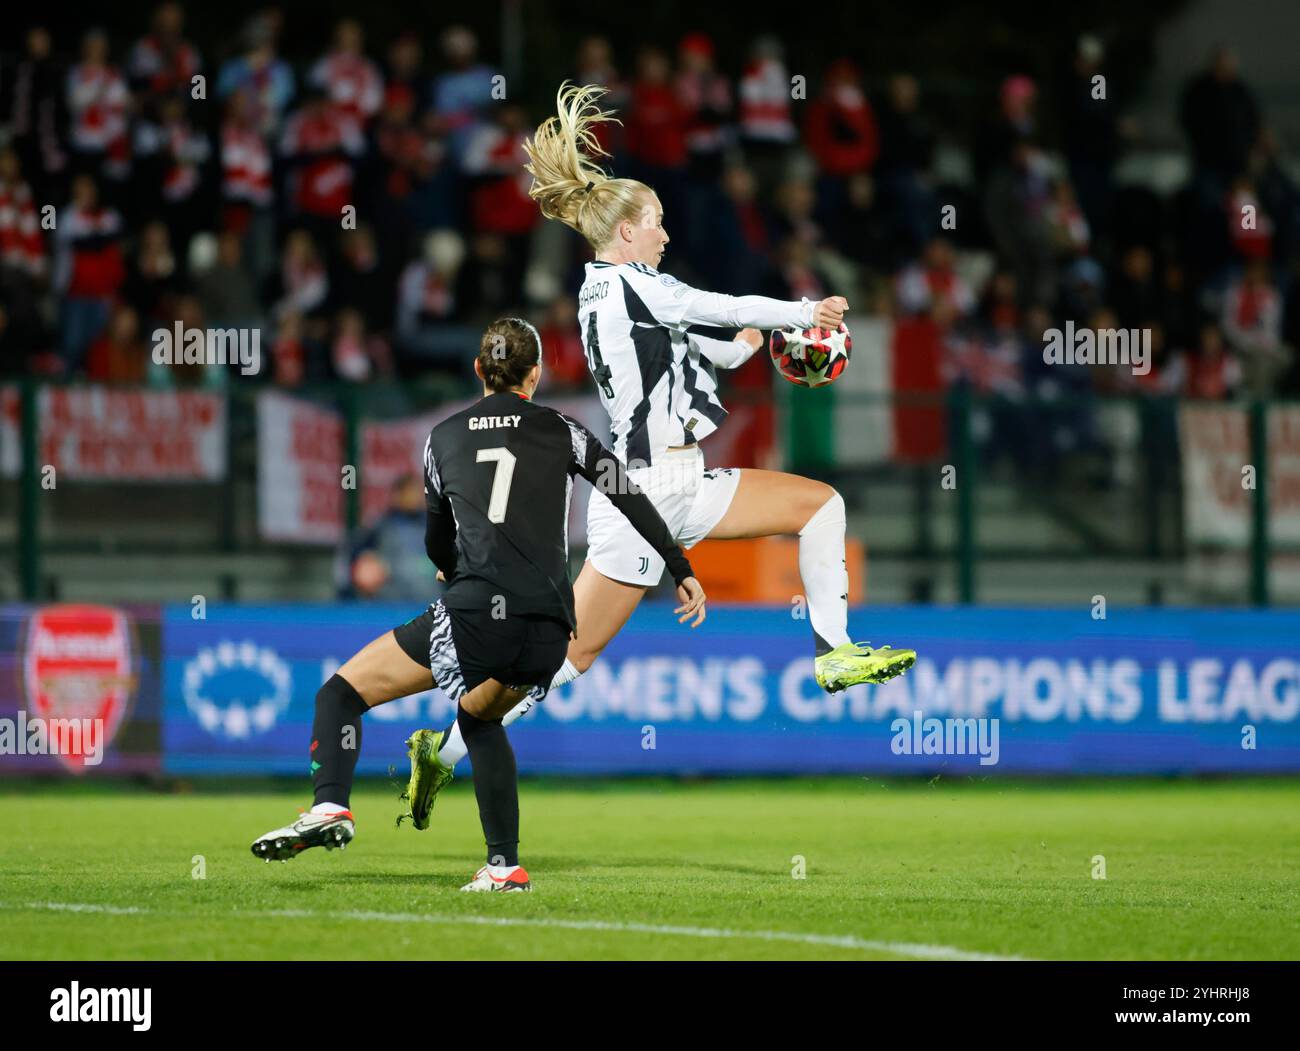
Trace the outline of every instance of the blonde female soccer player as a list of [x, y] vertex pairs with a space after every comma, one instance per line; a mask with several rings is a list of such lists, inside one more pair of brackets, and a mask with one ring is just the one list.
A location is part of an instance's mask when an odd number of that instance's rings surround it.
[[[698, 442], [720, 427], [727, 414], [719, 399], [715, 369], [739, 367], [764, 344], [759, 329], [837, 328], [849, 306], [843, 297], [787, 302], [759, 296], [735, 297], [697, 290], [656, 269], [669, 242], [661, 203], [652, 188], [638, 181], [609, 176], [591, 158], [602, 152], [593, 129], [614, 117], [596, 105], [604, 88], [563, 86], [557, 96], [558, 113], [544, 122], [526, 147], [533, 183], [530, 192], [544, 215], [579, 231], [595, 251], [579, 294], [577, 319], [596, 389], [611, 420], [615, 454], [626, 464], [628, 477], [649, 497], [685, 549], [706, 538], [718, 540], [797, 535], [799, 564], [813, 635], [815, 681], [831, 693], [855, 684], [886, 682], [915, 663], [915, 651], [853, 643], [848, 635], [844, 500], [830, 485], [788, 473], [734, 468], [706, 468]], [[625, 525], [599, 485], [588, 504], [588, 556], [574, 586], [578, 630], [552, 686], [567, 684], [587, 670], [660, 578], [665, 563], [652, 546]], [[447, 770], [466, 752], [453, 723], [437, 756]], [[527, 711], [536, 698], [531, 695], [506, 717], [506, 725]]]

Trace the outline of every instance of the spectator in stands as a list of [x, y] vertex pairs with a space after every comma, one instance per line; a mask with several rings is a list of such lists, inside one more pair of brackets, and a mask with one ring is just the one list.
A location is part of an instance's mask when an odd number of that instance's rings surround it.
[[1201, 177], [1211, 180], [1210, 187], [1218, 186], [1220, 195], [1229, 181], [1245, 169], [1250, 151], [1257, 141], [1261, 126], [1259, 106], [1252, 91], [1239, 77], [1237, 55], [1229, 48], [1221, 46], [1214, 49], [1206, 69], [1188, 82], [1180, 100], [1179, 119], [1190, 144], [1193, 163]]
[[331, 103], [353, 121], [364, 127], [380, 112], [384, 96], [384, 82], [378, 66], [364, 55], [364, 36], [360, 25], [355, 19], [344, 19], [336, 25], [332, 49], [318, 60], [308, 75], [308, 83], [328, 96]]
[[921, 259], [903, 269], [896, 279], [896, 295], [899, 309], [906, 314], [930, 314], [949, 323], [963, 320], [973, 314], [976, 304], [974, 292], [964, 278], [956, 271], [955, 256], [951, 243], [945, 238], [936, 237], [929, 242]]
[[280, 142], [280, 153], [288, 167], [286, 213], [292, 221], [310, 230], [327, 245], [331, 244], [347, 207], [353, 205], [354, 164], [365, 151], [365, 142], [360, 126], [347, 112], [332, 105], [327, 95], [314, 86], [305, 93], [304, 104], [287, 119]]
[[474, 33], [465, 26], [451, 26], [442, 35], [444, 70], [434, 80], [432, 95], [432, 109], [448, 136], [448, 146], [454, 160], [458, 165], [471, 135], [493, 102], [493, 73], [489, 67], [477, 61], [478, 41]]
[[829, 64], [821, 92], [808, 106], [804, 127], [805, 145], [816, 161], [820, 171], [818, 190], [819, 211], [826, 226], [832, 227], [840, 222], [846, 205], [846, 183], [849, 176], [871, 172], [879, 153], [879, 135], [873, 109], [863, 89], [859, 70], [854, 64], [843, 58]]
[[1273, 223], [1263, 206], [1252, 180], [1248, 175], [1240, 175], [1232, 181], [1225, 209], [1228, 222], [1228, 235], [1236, 256], [1243, 260], [1271, 258], [1272, 253]]
[[257, 295], [255, 282], [243, 260], [243, 243], [238, 233], [232, 230], [224, 230], [218, 235], [216, 260], [212, 268], [197, 277], [196, 288], [204, 313], [213, 327], [230, 328], [261, 329], [265, 322], [265, 315]]
[[1079, 203], [1092, 229], [1100, 234], [1108, 229], [1111, 205], [1113, 172], [1122, 141], [1121, 124], [1113, 89], [1104, 70], [1104, 46], [1098, 37], [1088, 34], [1079, 37], [1072, 69], [1060, 100], [1059, 115], [1064, 130], [1064, 150], [1068, 165], [1070, 181], [1078, 195]]
[[865, 173], [859, 173], [846, 179], [844, 210], [838, 223], [831, 227], [831, 234], [839, 251], [870, 275], [881, 277], [891, 274], [909, 253], [905, 243], [899, 243], [896, 234], [900, 224], [893, 221], [887, 210], [877, 202], [875, 178]]
[[227, 61], [220, 70], [217, 87], [218, 95], [224, 99], [242, 90], [249, 94], [253, 106], [254, 124], [263, 135], [271, 136], [276, 133], [295, 92], [293, 73], [288, 63], [278, 57], [276, 37], [277, 29], [275, 19], [265, 12], [250, 20], [244, 31], [245, 53]]
[[577, 309], [576, 301], [571, 297], [562, 295], [555, 298], [546, 309], [544, 316], [538, 326], [538, 332], [542, 342], [545, 374], [547, 387], [556, 389], [583, 388], [588, 381], [588, 368], [586, 354], [577, 327], [572, 323]]
[[174, 318], [176, 298], [185, 290], [180, 261], [173, 247], [168, 227], [161, 221], [153, 221], [144, 227], [136, 241], [135, 250], [128, 266], [126, 279], [122, 288], [123, 297], [135, 310], [143, 327], [150, 332], [157, 327], [170, 327]]
[[999, 90], [997, 115], [982, 126], [978, 134], [973, 159], [977, 183], [985, 183], [1001, 169], [1024, 167], [1026, 158], [1038, 150], [1037, 87], [1032, 78], [1022, 75], [1013, 75], [1004, 79]]
[[1300, 244], [1300, 187], [1289, 172], [1277, 136], [1271, 129], [1265, 128], [1261, 132], [1250, 155], [1249, 172], [1254, 184], [1263, 210], [1272, 220], [1271, 252], [1274, 259], [1282, 259], [1292, 257]]
[[425, 519], [425, 500], [422, 480], [417, 473], [402, 475], [394, 484], [389, 508], [376, 522], [349, 542], [341, 564], [339, 599], [365, 599], [389, 602], [427, 602], [441, 593], [443, 587], [436, 579], [437, 571], [426, 555], [424, 541]]
[[287, 236], [281, 256], [281, 264], [266, 297], [271, 304], [271, 316], [277, 322], [290, 314], [303, 318], [319, 314], [326, 306], [330, 287], [327, 269], [320, 257], [314, 240], [309, 232], [303, 229], [296, 229]]
[[251, 88], [240, 88], [228, 98], [220, 134], [221, 194], [221, 225], [245, 238], [247, 267], [254, 280], [260, 283], [268, 278], [275, 265], [275, 223], [273, 209], [272, 157], [270, 147], [258, 127], [258, 115]]
[[453, 230], [432, 231], [425, 239], [422, 256], [412, 261], [403, 272], [399, 285], [397, 320], [398, 345], [401, 351], [426, 363], [465, 373], [464, 331], [454, 324], [458, 305], [458, 283], [465, 252], [464, 241]]
[[206, 133], [189, 118], [183, 96], [171, 95], [151, 104], [152, 113], [137, 120], [134, 139], [135, 173], [133, 180], [138, 196], [137, 211], [144, 214], [159, 214], [167, 224], [175, 244], [183, 251], [191, 238], [211, 215], [211, 203], [207, 187], [210, 183], [211, 143]]
[[[625, 113], [629, 104], [630, 88], [614, 64], [612, 49], [608, 39], [600, 35], [592, 35], [584, 38], [578, 45], [575, 66], [575, 83], [580, 84], [592, 84], [604, 86], [608, 92], [602, 99], [602, 107]], [[597, 125], [593, 130], [597, 140], [603, 150], [612, 156], [619, 154], [623, 140], [623, 126], [611, 122]]]
[[168, 2], [159, 5], [154, 12], [151, 31], [136, 42], [129, 54], [126, 67], [130, 84], [137, 96], [137, 101], [154, 102], [173, 96], [192, 96], [193, 79], [202, 69], [199, 51], [183, 37], [184, 15], [179, 3]]
[[394, 38], [388, 49], [386, 67], [384, 71], [384, 105], [398, 95], [409, 101], [413, 112], [420, 104], [424, 95], [425, 77], [423, 71], [424, 52], [419, 35], [411, 31], [404, 31]]
[[458, 174], [449, 159], [445, 136], [436, 117], [430, 114], [415, 120], [415, 98], [400, 91], [389, 95], [384, 109], [373, 130], [373, 151], [367, 213], [375, 215], [375, 226], [386, 273], [398, 271], [408, 255], [412, 232], [454, 225], [463, 218], [459, 200]]
[[88, 173], [74, 177], [71, 189], [71, 200], [61, 211], [56, 237], [57, 261], [54, 283], [62, 298], [61, 331], [61, 357], [64, 373], [73, 373], [81, 367], [86, 351], [106, 325], [111, 307], [126, 277], [121, 242], [124, 230], [122, 217], [117, 210], [102, 204], [96, 182]]
[[767, 257], [771, 242], [768, 218], [757, 199], [757, 186], [752, 170], [738, 163], [726, 168], [722, 180], [722, 195], [716, 206], [707, 208], [700, 217], [697, 229], [690, 237], [709, 246], [709, 250], [697, 259], [697, 268], [705, 285], [727, 294], [744, 294], [744, 290], [764, 287], [768, 284]]
[[1156, 274], [1152, 251], [1146, 245], [1130, 245], [1122, 255], [1119, 270], [1111, 284], [1110, 301], [1119, 320], [1120, 327], [1130, 328], [1140, 326], [1147, 318], [1164, 317], [1163, 288]]
[[29, 179], [53, 190], [63, 189], [52, 184], [63, 175], [67, 162], [67, 115], [65, 103], [65, 78], [59, 63], [53, 56], [51, 35], [46, 27], [37, 25], [28, 30], [25, 40], [25, 52], [17, 61], [0, 67], [0, 134], [7, 135], [8, 142], [19, 155], [22, 169]]
[[1242, 378], [1240, 363], [1236, 357], [1229, 352], [1219, 327], [1211, 321], [1201, 327], [1198, 346], [1195, 353], [1189, 356], [1186, 385], [1183, 393], [1186, 397], [1198, 399], [1223, 400], [1230, 398], [1236, 393]]
[[23, 177], [19, 155], [13, 148], [0, 149], [0, 283], [10, 283], [18, 279], [31, 295], [36, 291], [35, 283], [47, 275], [47, 257], [39, 218], [29, 185]]
[[646, 47], [638, 56], [638, 75], [632, 86], [629, 109], [624, 121], [626, 155], [628, 159], [629, 176], [655, 187], [667, 216], [686, 214], [687, 131], [689, 112], [680, 100], [673, 85], [671, 65], [667, 55], [657, 47]]
[[1282, 341], [1282, 304], [1280, 295], [1273, 282], [1267, 261], [1256, 259], [1248, 262], [1244, 274], [1227, 288], [1223, 301], [1222, 327], [1228, 343], [1241, 362], [1244, 389], [1251, 397], [1266, 398], [1273, 396], [1280, 378], [1290, 366], [1295, 352]]
[[341, 236], [339, 257], [330, 282], [332, 306], [336, 309], [350, 309], [359, 313], [368, 331], [378, 334], [386, 333], [391, 328], [395, 304], [392, 287], [381, 267], [372, 227], [363, 223], [356, 230], [346, 231]]
[[492, 111], [491, 119], [478, 125], [468, 139], [463, 160], [463, 170], [470, 181], [471, 223], [476, 232], [500, 235], [511, 241], [510, 250], [522, 256], [527, 253], [526, 237], [538, 221], [537, 205], [528, 195], [531, 178], [522, 167], [528, 158], [522, 146], [529, 134], [527, 113], [517, 105], [504, 103]]
[[86, 33], [82, 41], [81, 60], [69, 70], [67, 79], [66, 102], [69, 113], [72, 156], [76, 171], [120, 181], [127, 173], [129, 164], [128, 115], [130, 96], [126, 82], [116, 67], [109, 63], [109, 39], [102, 30], [95, 29]]
[[908, 255], [918, 253], [935, 229], [937, 206], [932, 193], [930, 174], [934, 150], [934, 134], [929, 121], [921, 111], [919, 86], [915, 77], [905, 72], [890, 77], [885, 98], [878, 110], [880, 157], [875, 169], [875, 180], [879, 189], [880, 205], [886, 212], [898, 215], [896, 230], [907, 239], [899, 250]]
[[1026, 301], [1039, 304], [1051, 302], [1055, 298], [1058, 275], [1054, 262], [1055, 254], [1048, 214], [1051, 201], [1050, 165], [1042, 152], [1025, 139], [1010, 146], [1010, 163], [993, 167], [985, 195], [985, 214], [995, 246], [1015, 271], [1018, 286]]
[[289, 388], [301, 385], [306, 380], [309, 352], [309, 347], [303, 335], [303, 324], [300, 316], [289, 311], [279, 319], [272, 348], [272, 371], [274, 383], [278, 386]]
[[1091, 245], [1092, 233], [1088, 220], [1075, 196], [1074, 189], [1068, 179], [1059, 178], [1052, 183], [1050, 199], [1046, 207], [1045, 214], [1049, 237], [1059, 260], [1068, 267], [1077, 258], [1087, 256]]
[[786, 157], [798, 137], [791, 110], [792, 81], [784, 61], [784, 47], [774, 36], [761, 36], [754, 41], [739, 86], [739, 127], [746, 158], [755, 171], [763, 196], [767, 195], [780, 178]]
[[695, 183], [716, 181], [722, 170], [724, 154], [733, 138], [734, 100], [730, 80], [716, 69], [714, 42], [707, 34], [696, 32], [683, 37], [678, 48], [679, 65], [675, 81], [676, 96], [685, 116], [685, 141], [688, 157], [688, 171]]
[[20, 349], [19, 361], [24, 364], [33, 353], [43, 348], [45, 326], [42, 299], [49, 277], [48, 257], [39, 219], [29, 186], [23, 178], [18, 152], [11, 148], [0, 149], [0, 306], [5, 312], [4, 336]]
[[365, 382], [382, 375], [391, 375], [393, 371], [391, 352], [386, 342], [379, 336], [368, 331], [364, 317], [359, 310], [345, 308], [336, 315], [331, 348], [331, 363], [334, 377], [350, 382]]
[[150, 346], [141, 335], [138, 314], [129, 304], [121, 303], [113, 309], [107, 329], [89, 348], [86, 364], [87, 378], [94, 382], [114, 384], [140, 384], [145, 381], [150, 357]]

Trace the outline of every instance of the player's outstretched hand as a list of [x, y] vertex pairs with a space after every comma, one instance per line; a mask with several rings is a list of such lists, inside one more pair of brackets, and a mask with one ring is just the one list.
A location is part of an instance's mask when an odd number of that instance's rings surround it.
[[763, 346], [764, 340], [763, 334], [760, 330], [752, 328], [746, 328], [741, 330], [735, 338], [735, 342], [746, 342], [755, 350], [759, 349]]
[[705, 621], [706, 615], [705, 605], [706, 601], [705, 593], [699, 581], [693, 577], [688, 577], [677, 587], [677, 594], [683, 604], [673, 611], [679, 615], [679, 623], [684, 623], [693, 616], [696, 618], [690, 625], [693, 629]]
[[813, 313], [813, 325], [817, 327], [836, 330], [843, 320], [844, 314], [849, 308], [845, 297], [831, 296], [817, 303]]

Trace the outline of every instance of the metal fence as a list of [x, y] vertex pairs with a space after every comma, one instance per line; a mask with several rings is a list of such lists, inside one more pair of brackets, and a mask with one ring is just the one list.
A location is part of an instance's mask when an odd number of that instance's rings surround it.
[[[833, 481], [844, 493], [851, 513], [869, 524], [871, 558], [919, 561], [951, 572], [952, 592], [962, 604], [979, 602], [981, 576], [1008, 560], [1066, 563], [1086, 557], [1179, 564], [1190, 554], [1179, 412], [1190, 403], [1166, 399], [1109, 397], [1008, 399], [978, 396], [959, 386], [941, 394], [810, 392], [783, 388], [777, 395], [729, 396], [729, 407], [766, 405], [775, 407], [777, 466]], [[50, 597], [42, 560], [55, 555], [292, 553], [302, 546], [258, 534], [258, 398], [263, 388], [236, 386], [212, 392], [225, 403], [224, 472], [214, 481], [61, 480], [49, 487], [42, 452], [41, 381], [20, 380], [10, 424], [9, 477], [0, 477], [0, 503], [17, 512], [0, 516], [0, 555], [14, 562], [17, 597], [32, 601]], [[293, 390], [293, 396], [336, 412], [343, 422], [342, 463], [358, 464], [363, 423], [409, 417], [473, 395], [465, 384], [450, 380], [412, 384], [322, 385]], [[1271, 558], [1287, 546], [1270, 531], [1269, 418], [1283, 403], [1225, 403], [1246, 420], [1249, 530], [1239, 552], [1248, 562], [1247, 586], [1240, 599], [1263, 607], [1271, 602]], [[361, 487], [343, 489], [344, 525], [353, 530], [362, 520]]]

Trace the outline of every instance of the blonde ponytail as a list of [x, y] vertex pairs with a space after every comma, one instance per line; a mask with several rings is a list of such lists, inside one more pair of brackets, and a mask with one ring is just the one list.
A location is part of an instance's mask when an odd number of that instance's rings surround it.
[[610, 242], [620, 221], [637, 221], [651, 188], [636, 180], [612, 178], [591, 159], [596, 156], [609, 156], [599, 143], [594, 129], [602, 123], [620, 123], [611, 111], [601, 110], [595, 103], [608, 90], [597, 85], [577, 86], [564, 83], [557, 94], [557, 114], [543, 122], [524, 147], [530, 161], [524, 168], [534, 177], [529, 192], [546, 218], [556, 219], [581, 233], [597, 251]]

